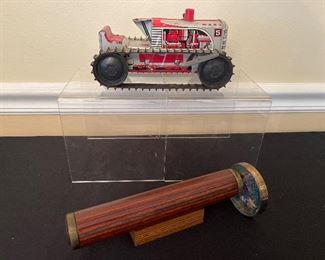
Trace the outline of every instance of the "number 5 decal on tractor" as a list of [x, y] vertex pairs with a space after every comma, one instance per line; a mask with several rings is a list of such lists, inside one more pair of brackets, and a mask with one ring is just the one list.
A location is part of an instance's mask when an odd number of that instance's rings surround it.
[[220, 37], [222, 33], [222, 29], [215, 29], [214, 36], [216, 37]]

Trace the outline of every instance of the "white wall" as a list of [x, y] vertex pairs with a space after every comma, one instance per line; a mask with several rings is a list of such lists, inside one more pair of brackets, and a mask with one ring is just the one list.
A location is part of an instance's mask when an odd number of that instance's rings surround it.
[[181, 17], [184, 8], [191, 7], [196, 9], [196, 18], [223, 18], [228, 22], [230, 29], [229, 46], [234, 57], [234, 63], [241, 63], [241, 67], [255, 80], [261, 82], [324, 82], [325, 68], [325, 1], [321, 0], [289, 1], [250, 1], [246, 0], [228, 1], [199, 1], [171, 0], [157, 1], [153, 0], [105, 1], [59, 0], [55, 1], [37, 0], [21, 1], [9, 0], [0, 0], [1, 6], [0, 27], [0, 81], [7, 82], [64, 82], [81, 66], [88, 66], [93, 56], [98, 50], [97, 32], [103, 25], [108, 24], [112, 27], [113, 32], [132, 36], [142, 34], [132, 22], [132, 18], [139, 17]]

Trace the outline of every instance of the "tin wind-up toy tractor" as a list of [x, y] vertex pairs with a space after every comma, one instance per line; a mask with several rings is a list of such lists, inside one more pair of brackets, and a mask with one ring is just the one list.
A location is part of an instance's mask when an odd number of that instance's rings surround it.
[[[204, 89], [219, 89], [224, 86], [230, 81], [233, 74], [233, 65], [229, 56], [227, 56], [225, 51], [227, 38], [228, 26], [224, 21], [219, 19], [209, 20], [194, 20], [194, 9], [186, 9], [182, 19], [152, 18], [139, 18], [133, 19], [134, 23], [138, 26], [145, 35], [145, 37], [136, 38], [128, 38], [122, 35], [113, 34], [109, 26], [105, 26], [99, 33], [100, 50], [99, 54], [94, 56], [94, 60], [91, 64], [93, 68], [92, 72], [99, 83], [107, 87], [118, 87], [123, 88], [123, 83], [126, 79], [129, 73], [143, 73], [144, 75], [148, 73], [197, 73]], [[187, 88], [192, 88], [189, 84]], [[126, 87], [130, 88], [130, 84]], [[154, 84], [151, 88], [155, 88]]]

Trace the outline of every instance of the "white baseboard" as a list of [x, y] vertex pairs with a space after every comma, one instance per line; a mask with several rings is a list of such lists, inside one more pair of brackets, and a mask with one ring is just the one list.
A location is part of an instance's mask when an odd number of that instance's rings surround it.
[[23, 83], [1, 83], [0, 88], [0, 114], [58, 114], [58, 110], [57, 99], [59, 96], [65, 85], [65, 83], [36, 83], [30, 82], [26, 83], [22, 82]]
[[318, 83], [261, 83], [259, 84], [264, 90], [267, 93], [272, 97], [272, 105], [271, 112], [325, 112], [325, 83], [322, 82]]
[[[1, 83], [0, 88], [0, 114], [58, 114], [57, 98], [65, 86], [65, 83]], [[296, 112], [325, 112], [325, 83], [258, 83], [272, 98], [271, 113]]]

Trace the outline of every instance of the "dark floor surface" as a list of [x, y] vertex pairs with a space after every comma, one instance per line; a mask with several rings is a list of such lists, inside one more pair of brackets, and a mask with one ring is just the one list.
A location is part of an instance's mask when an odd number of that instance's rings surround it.
[[267, 182], [270, 198], [267, 211], [253, 219], [245, 218], [237, 212], [229, 201], [224, 202], [207, 208], [204, 224], [195, 227], [137, 248], [134, 247], [129, 235], [122, 235], [99, 243], [90, 247], [72, 251], [68, 245], [65, 228], [65, 213], [117, 198], [147, 190], [162, 185], [162, 183], [141, 183], [71, 184], [67, 169], [63, 140], [59, 137], [21, 138], [0, 138], [0, 259], [109, 259], [115, 260], [124, 259], [188, 259], [308, 259], [325, 259], [325, 133], [293, 133], [291, 134], [266, 134], [257, 166]]

